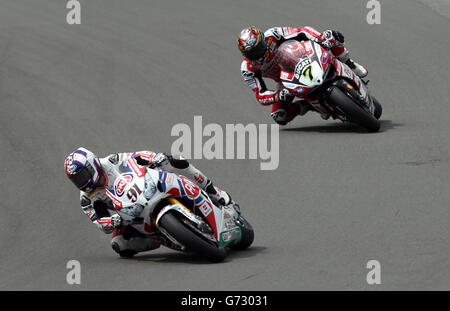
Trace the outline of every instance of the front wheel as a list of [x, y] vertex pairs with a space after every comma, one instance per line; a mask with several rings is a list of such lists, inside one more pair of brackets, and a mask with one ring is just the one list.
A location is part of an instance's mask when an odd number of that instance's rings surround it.
[[327, 100], [331, 105], [340, 109], [344, 114], [350, 118], [349, 121], [355, 123], [364, 128], [369, 132], [377, 132], [380, 128], [380, 124], [378, 120], [371, 114], [363, 109], [348, 96], [342, 91], [338, 87], [334, 87], [329, 94]]
[[163, 228], [174, 238], [187, 248], [185, 249], [201, 255], [213, 262], [219, 262], [225, 259], [226, 255], [226, 250], [219, 242], [215, 242], [201, 237], [188, 228], [186, 224], [179, 220], [171, 213], [167, 213], [162, 216], [159, 222], [159, 226]]

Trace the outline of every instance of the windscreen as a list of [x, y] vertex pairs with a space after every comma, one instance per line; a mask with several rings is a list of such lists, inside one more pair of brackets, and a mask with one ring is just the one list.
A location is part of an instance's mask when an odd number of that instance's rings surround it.
[[277, 52], [278, 64], [280, 68], [287, 72], [294, 73], [296, 65], [298, 64], [299, 60], [305, 57], [306, 59], [307, 55], [305, 48], [297, 41], [291, 40], [287, 41], [280, 45]]

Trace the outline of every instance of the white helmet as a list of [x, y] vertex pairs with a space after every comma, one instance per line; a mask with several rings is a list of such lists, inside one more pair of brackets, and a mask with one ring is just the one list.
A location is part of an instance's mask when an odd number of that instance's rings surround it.
[[78, 148], [67, 157], [65, 161], [65, 172], [69, 179], [82, 191], [88, 192], [92, 192], [95, 188], [100, 180], [102, 173], [102, 168], [100, 162], [98, 158], [95, 154], [88, 150], [84, 148]]

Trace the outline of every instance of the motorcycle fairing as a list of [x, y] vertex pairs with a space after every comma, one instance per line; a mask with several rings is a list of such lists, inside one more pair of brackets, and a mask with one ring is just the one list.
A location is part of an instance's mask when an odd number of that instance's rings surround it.
[[160, 171], [159, 174], [159, 186], [161, 191], [176, 197], [180, 197], [195, 205], [200, 211], [211, 226], [217, 239], [219, 230], [217, 224], [221, 222], [217, 215], [221, 214], [214, 212], [215, 207], [210, 200], [196, 184], [184, 176], [168, 172]]
[[282, 83], [291, 93], [308, 101], [318, 110], [324, 112], [320, 107], [320, 102], [315, 99], [308, 96], [311, 92], [314, 92], [315, 87], [320, 86], [328, 77], [330, 71], [334, 66], [336, 74], [334, 78], [341, 77], [353, 85], [360, 93], [367, 109], [373, 112], [374, 107], [367, 88], [364, 82], [353, 72], [349, 66], [339, 61], [328, 51], [315, 42], [309, 41], [298, 42], [298, 41], [291, 40], [285, 42], [279, 47], [280, 77]]

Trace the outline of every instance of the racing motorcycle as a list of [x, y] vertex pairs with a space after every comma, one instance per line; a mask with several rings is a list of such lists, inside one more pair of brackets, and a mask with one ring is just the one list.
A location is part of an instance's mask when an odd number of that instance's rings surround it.
[[352, 122], [364, 128], [370, 132], [377, 132], [380, 127], [379, 119], [382, 112], [382, 106], [369, 92], [366, 82], [358, 77], [346, 64], [341, 62], [319, 44], [312, 41], [299, 42], [294, 40], [290, 40], [281, 44], [276, 55], [280, 69], [280, 79], [285, 88], [293, 95], [307, 101], [320, 113], [329, 115], [344, 122]]
[[153, 239], [170, 248], [179, 251], [194, 252], [213, 262], [222, 261], [226, 256], [226, 248], [241, 250], [248, 248], [252, 244], [254, 237], [253, 228], [241, 214], [238, 205], [234, 203], [224, 206], [215, 206], [205, 191], [201, 190], [194, 182], [183, 176], [168, 172], [155, 170], [147, 167], [138, 166], [134, 159], [130, 159], [127, 168], [127, 172], [123, 173], [116, 178], [113, 188], [105, 190], [113, 202], [115, 210], [122, 218], [123, 224], [130, 225], [141, 234]]

